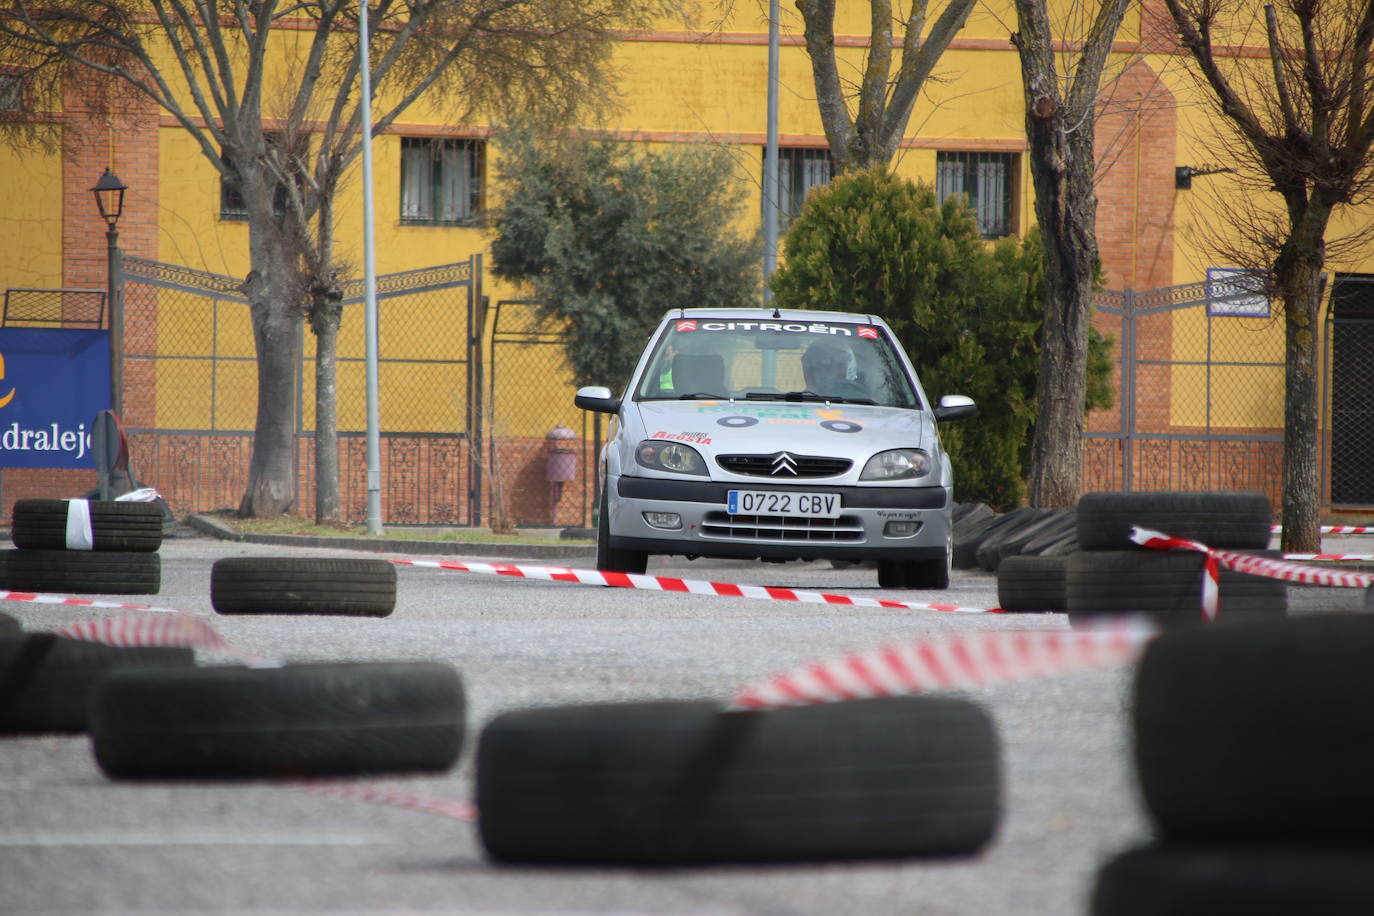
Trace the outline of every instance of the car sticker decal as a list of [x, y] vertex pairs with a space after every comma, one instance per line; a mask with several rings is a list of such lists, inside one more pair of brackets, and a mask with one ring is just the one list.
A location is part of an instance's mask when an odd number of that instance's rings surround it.
[[856, 433], [863, 429], [862, 425], [851, 421], [843, 420], [825, 420], [820, 423], [820, 427], [839, 433]]
[[657, 431], [650, 438], [698, 443], [699, 444], [710, 444], [712, 440], [708, 434], [704, 432], [682, 432], [672, 433], [665, 431]]
[[742, 416], [731, 416], [727, 417], [723, 417], [717, 420], [718, 425], [730, 428], [747, 428], [758, 424], [760, 420], [756, 417]]
[[694, 320], [681, 320], [676, 323], [675, 330], [678, 333], [689, 332], [697, 330], [697, 322]]

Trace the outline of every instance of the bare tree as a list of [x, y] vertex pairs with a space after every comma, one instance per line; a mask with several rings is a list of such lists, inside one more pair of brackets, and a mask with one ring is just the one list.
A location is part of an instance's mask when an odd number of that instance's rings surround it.
[[1015, 0], [1019, 31], [1011, 37], [1019, 55], [1023, 79], [1030, 170], [1035, 193], [1035, 213], [1044, 238], [1046, 293], [1029, 488], [1030, 504], [1047, 508], [1072, 507], [1080, 496], [1082, 472], [1082, 439], [1085, 422], [1086, 373], [1094, 280], [1097, 264], [1094, 128], [1099, 92], [1108, 56], [1129, 0], [1098, 0], [1085, 6], [1091, 13], [1085, 33], [1056, 46], [1047, 0]]
[[[334, 193], [360, 153], [358, 0], [11, 0], [0, 7], [0, 56], [39, 79], [67, 67], [104, 75], [152, 100], [195, 139], [203, 155], [242, 197], [247, 216], [251, 270], [242, 284], [251, 311], [258, 366], [257, 418], [248, 485], [239, 509], [243, 515], [277, 515], [293, 507], [294, 371], [300, 357], [297, 332], [306, 317], [317, 337], [317, 521], [335, 521], [339, 515], [334, 365], [342, 298], [333, 241]], [[652, 17], [676, 8], [675, 0], [371, 0], [368, 7], [374, 114], [369, 139], [386, 131], [403, 114], [421, 103], [453, 120], [512, 111], [556, 121], [607, 104], [611, 29], [645, 27]]]
[[[869, 0], [871, 25], [869, 45], [863, 70], [856, 80], [844, 76], [836, 57], [834, 23], [837, 0], [795, 0], [803, 19], [806, 48], [811, 61], [818, 106], [833, 163], [840, 174], [890, 162], [905, 132], [917, 96], [942, 54], [967, 18], [976, 0], [951, 0], [923, 38], [930, 0], [912, 0], [905, 13], [890, 0]], [[901, 51], [894, 73], [894, 25], [898, 21], [902, 22]]]
[[[1249, 186], [1251, 205], [1222, 211], [1240, 241], [1227, 253], [1266, 278], [1270, 293], [1282, 303], [1285, 331], [1285, 412], [1282, 549], [1312, 553], [1320, 548], [1317, 347], [1322, 271], [1334, 249], [1357, 239], [1327, 240], [1328, 226], [1337, 209], [1369, 202], [1374, 184], [1374, 81], [1370, 78], [1374, 45], [1374, 4], [1289, 0], [1275, 4], [1249, 0], [1165, 0], [1181, 42], [1191, 58], [1192, 70], [1232, 133], [1226, 154]], [[1246, 53], [1250, 28], [1262, 29], [1262, 54]], [[1278, 196], [1277, 206], [1268, 208], [1263, 200], [1271, 193]]]

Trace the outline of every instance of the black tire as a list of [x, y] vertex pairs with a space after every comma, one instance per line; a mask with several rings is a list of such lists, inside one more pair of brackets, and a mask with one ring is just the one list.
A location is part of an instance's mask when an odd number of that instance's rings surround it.
[[1091, 903], [1091, 916], [1220, 916], [1239, 913], [1248, 916], [1365, 916], [1374, 911], [1374, 869], [1370, 868], [1370, 849], [1319, 850], [1296, 848], [1247, 849], [1219, 847], [1159, 846], [1130, 850], [1108, 861], [1098, 872]]
[[1374, 671], [1374, 618], [1362, 615], [1319, 615], [1233, 627], [1211, 627], [1162, 635], [1148, 648], [1140, 663], [1134, 690], [1135, 757], [1143, 798], [1163, 837], [1169, 840], [1253, 844], [1325, 845], [1346, 843], [1374, 846]]
[[185, 648], [159, 647], [124, 648], [58, 637], [50, 633], [33, 633], [25, 635], [0, 637], [0, 734], [82, 732], [87, 728], [89, 698], [96, 683], [112, 671], [129, 667], [143, 668], [192, 667], [195, 662], [194, 651]]
[[616, 572], [630, 574], [645, 574], [647, 569], [648, 552], [618, 549], [611, 547], [608, 512], [608, 496], [603, 488], [598, 521], [596, 545], [596, 570], [606, 572]]
[[1039, 525], [1054, 514], [1052, 510], [1024, 507], [1008, 513], [1004, 524], [989, 532], [981, 541], [976, 551], [977, 565], [987, 572], [995, 572], [1003, 554], [1002, 545], [1016, 538], [1023, 532], [1029, 529], [1039, 530]]
[[[1205, 557], [1193, 551], [1097, 551], [1078, 551], [1065, 557], [1065, 604], [1072, 624], [1085, 623], [1104, 615], [1143, 612], [1165, 627], [1186, 626], [1205, 622], [1201, 609], [1202, 579]], [[1287, 613], [1287, 585], [1280, 580], [1237, 573], [1222, 567], [1219, 578], [1218, 620], [1232, 621], [1285, 617]], [[1279, 556], [1275, 551], [1255, 551], [1258, 556]]]
[[997, 572], [998, 603], [1003, 610], [1011, 612], [1064, 612], [1067, 607], [1065, 592], [1065, 559], [1060, 556], [1013, 555], [1002, 559]]
[[787, 861], [972, 854], [991, 841], [1000, 816], [1000, 758], [992, 719], [967, 700], [946, 697], [899, 697], [781, 710], [725, 713], [713, 702], [656, 702], [527, 710], [504, 714], [488, 724], [479, 743], [476, 779], [480, 837], [493, 858], [515, 862], [652, 864]]
[[0, 588], [20, 591], [83, 594], [155, 594], [161, 589], [161, 562], [158, 553], [137, 552], [89, 551], [12, 549], [0, 551]]
[[116, 672], [101, 682], [92, 697], [90, 730], [97, 763], [109, 777], [130, 779], [261, 778], [446, 771], [458, 760], [464, 733], [465, 697], [458, 673], [448, 665], [426, 662], [295, 664], [280, 668], [222, 667], [180, 670]]
[[9, 636], [16, 635], [22, 632], [22, 626], [19, 620], [7, 614], [0, 613], [0, 635]]
[[[163, 537], [163, 518], [160, 506], [151, 502], [130, 502], [92, 500], [88, 502], [93, 551], [151, 552], [159, 550]], [[66, 536], [69, 499], [19, 499], [14, 505], [11, 539], [17, 548], [67, 550]]]
[[368, 558], [262, 557], [233, 557], [216, 560], [211, 571], [211, 600], [213, 609], [219, 614], [301, 614], [386, 617], [395, 609], [397, 576], [395, 564], [384, 560]]
[[886, 589], [904, 589], [943, 590], [949, 587], [951, 574], [952, 548], [947, 548], [943, 559], [916, 560], [906, 561], [880, 560], [877, 565], [879, 587]]
[[1181, 538], [1199, 541], [1213, 548], [1248, 550], [1263, 550], [1270, 546], [1272, 518], [1268, 498], [1261, 493], [1241, 492], [1161, 492], [1125, 493], [1103, 492], [1084, 494], [1078, 502], [1078, 541], [1081, 550], [1117, 550], [1144, 549], [1130, 540], [1131, 526], [1139, 526]]

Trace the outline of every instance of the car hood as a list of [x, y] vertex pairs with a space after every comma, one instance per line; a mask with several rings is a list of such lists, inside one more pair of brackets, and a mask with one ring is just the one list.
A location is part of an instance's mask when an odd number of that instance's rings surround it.
[[768, 454], [785, 450], [801, 455], [845, 457], [860, 463], [875, 452], [898, 447], [931, 447], [934, 436], [932, 418], [924, 411], [875, 406], [846, 404], [720, 401], [632, 401], [626, 417], [626, 437], [630, 445], [645, 438], [686, 442], [708, 456], [739, 453]]

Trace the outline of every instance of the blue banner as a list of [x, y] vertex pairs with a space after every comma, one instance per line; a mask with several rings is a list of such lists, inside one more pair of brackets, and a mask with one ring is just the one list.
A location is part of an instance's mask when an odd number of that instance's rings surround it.
[[110, 360], [108, 331], [99, 330], [42, 328], [0, 328], [0, 468], [95, 468], [91, 448], [91, 427], [97, 414], [111, 406]]

